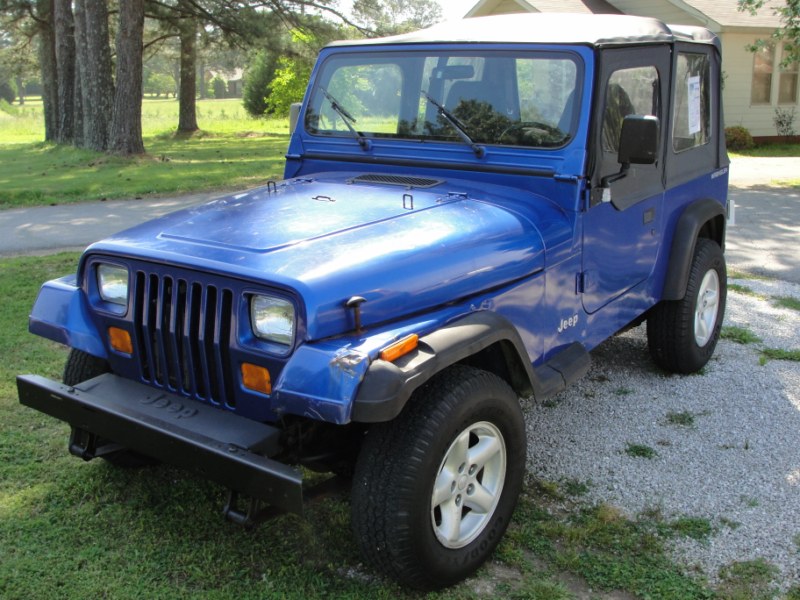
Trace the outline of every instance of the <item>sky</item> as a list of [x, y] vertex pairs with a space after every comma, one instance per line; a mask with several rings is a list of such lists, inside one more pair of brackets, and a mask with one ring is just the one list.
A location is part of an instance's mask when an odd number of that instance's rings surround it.
[[445, 20], [456, 19], [460, 18], [477, 3], [477, 0], [439, 0], [439, 3], [442, 8], [442, 12]]

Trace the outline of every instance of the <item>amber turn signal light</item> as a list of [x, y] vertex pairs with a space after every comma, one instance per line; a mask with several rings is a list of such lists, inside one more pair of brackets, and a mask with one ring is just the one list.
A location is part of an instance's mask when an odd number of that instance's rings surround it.
[[380, 353], [380, 358], [385, 361], [392, 362], [416, 349], [418, 345], [419, 338], [417, 334], [411, 334], [382, 349]]
[[241, 372], [243, 385], [248, 389], [268, 395], [272, 392], [270, 373], [266, 368], [248, 363], [241, 364]]
[[109, 327], [108, 329], [109, 341], [111, 346], [115, 351], [131, 355], [133, 352], [133, 347], [131, 337], [128, 331], [115, 327]]

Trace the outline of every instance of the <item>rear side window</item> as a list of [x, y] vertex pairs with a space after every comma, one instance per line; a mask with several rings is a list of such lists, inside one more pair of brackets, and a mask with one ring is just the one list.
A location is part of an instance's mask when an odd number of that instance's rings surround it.
[[708, 143], [711, 124], [709, 66], [708, 57], [704, 54], [679, 53], [677, 60], [676, 84], [674, 89], [673, 150], [678, 153]]

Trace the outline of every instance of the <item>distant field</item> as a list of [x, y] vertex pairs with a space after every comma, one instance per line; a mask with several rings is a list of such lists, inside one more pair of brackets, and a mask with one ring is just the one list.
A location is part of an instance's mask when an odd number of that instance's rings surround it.
[[246, 114], [239, 99], [198, 100], [198, 121], [201, 131], [191, 136], [176, 136], [178, 102], [173, 99], [146, 99], [143, 104], [143, 135], [147, 154], [141, 157], [121, 158], [42, 142], [44, 135], [41, 99], [31, 98], [23, 105], [0, 110], [0, 208], [64, 203], [119, 198], [131, 198], [214, 189], [238, 189], [257, 185], [282, 174], [284, 156], [288, 142], [288, 119], [253, 119]]

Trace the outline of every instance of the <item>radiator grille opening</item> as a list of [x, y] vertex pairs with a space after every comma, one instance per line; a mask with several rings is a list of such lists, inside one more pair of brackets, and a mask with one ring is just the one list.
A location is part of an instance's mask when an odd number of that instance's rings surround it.
[[141, 376], [145, 382], [169, 391], [196, 397], [211, 403], [233, 407], [235, 403], [233, 379], [230, 372], [230, 341], [233, 304], [233, 291], [213, 285], [189, 281], [185, 278], [138, 271], [135, 280], [134, 303], [134, 316]]

